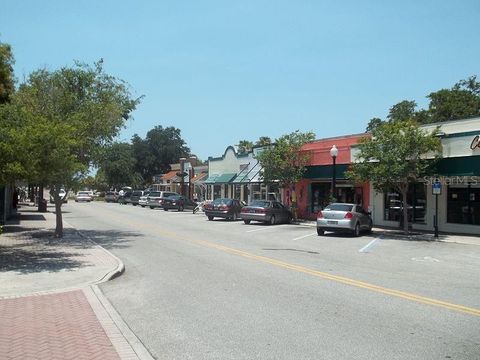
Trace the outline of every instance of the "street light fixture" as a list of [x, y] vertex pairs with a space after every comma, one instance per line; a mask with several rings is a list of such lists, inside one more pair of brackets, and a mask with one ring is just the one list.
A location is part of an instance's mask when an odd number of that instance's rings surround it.
[[333, 166], [332, 185], [332, 193], [333, 197], [335, 200], [335, 202], [337, 198], [336, 189], [336, 158], [338, 154], [338, 150], [336, 146], [334, 144], [330, 150], [330, 154], [332, 158], [333, 162]]

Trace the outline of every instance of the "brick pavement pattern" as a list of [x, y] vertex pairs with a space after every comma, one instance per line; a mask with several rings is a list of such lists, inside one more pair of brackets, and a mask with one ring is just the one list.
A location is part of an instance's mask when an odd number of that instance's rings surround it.
[[98, 359], [107, 360], [120, 358], [98, 320], [83, 292], [78, 290], [54, 294], [22, 297], [0, 300], [0, 360], [21, 360], [46, 359], [50, 360], [65, 359]]

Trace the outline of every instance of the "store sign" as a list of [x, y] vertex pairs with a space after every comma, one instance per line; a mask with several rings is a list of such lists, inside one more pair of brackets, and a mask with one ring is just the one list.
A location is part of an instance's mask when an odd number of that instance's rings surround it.
[[471, 150], [480, 150], [480, 136], [478, 135], [474, 137], [470, 146]]

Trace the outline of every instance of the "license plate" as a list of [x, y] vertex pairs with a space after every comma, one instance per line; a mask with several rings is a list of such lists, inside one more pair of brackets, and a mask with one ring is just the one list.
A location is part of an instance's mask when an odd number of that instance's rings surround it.
[[338, 223], [338, 221], [327, 221], [327, 224], [337, 225]]

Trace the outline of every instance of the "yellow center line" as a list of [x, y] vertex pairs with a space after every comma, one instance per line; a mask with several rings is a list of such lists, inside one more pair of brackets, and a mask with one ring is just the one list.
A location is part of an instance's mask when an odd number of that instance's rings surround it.
[[147, 227], [155, 230], [155, 234], [161, 235], [182, 241], [193, 243], [201, 246], [216, 249], [234, 255], [269, 264], [278, 267], [306, 274], [320, 278], [371, 291], [428, 305], [435, 306], [458, 312], [480, 317], [480, 309], [473, 308], [443, 301], [389, 288], [384, 287], [348, 278], [327, 273], [275, 259], [255, 254], [207, 241], [184, 237], [164, 230], [159, 231], [158, 226], [153, 226], [145, 222], [142, 228]]

